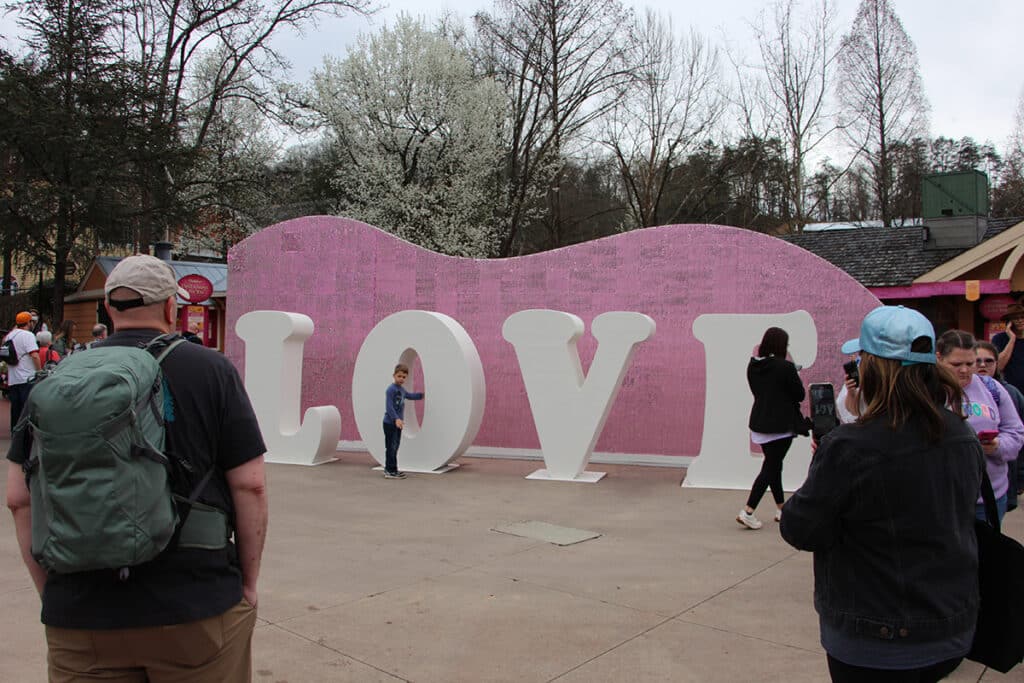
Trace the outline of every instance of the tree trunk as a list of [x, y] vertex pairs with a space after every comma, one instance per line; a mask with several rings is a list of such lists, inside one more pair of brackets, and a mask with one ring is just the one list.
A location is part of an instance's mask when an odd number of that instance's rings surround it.
[[52, 307], [52, 319], [55, 326], [63, 322], [64, 294], [68, 259], [74, 239], [74, 224], [75, 220], [73, 210], [67, 201], [62, 199], [58, 219], [57, 232], [54, 243], [54, 281]]
[[5, 248], [3, 252], [3, 271], [2, 276], [3, 278], [2, 291], [0, 295], [8, 296], [13, 294], [11, 286], [13, 249], [9, 248]]
[[66, 249], [59, 249], [55, 254], [53, 301], [53, 319], [57, 324], [57, 321], [63, 322], [64, 298], [68, 259], [68, 253]]

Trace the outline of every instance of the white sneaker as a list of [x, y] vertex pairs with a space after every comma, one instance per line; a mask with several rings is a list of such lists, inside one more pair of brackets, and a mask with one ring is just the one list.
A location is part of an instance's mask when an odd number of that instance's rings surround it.
[[738, 523], [747, 527], [752, 530], [756, 530], [762, 528], [762, 523], [751, 513], [747, 513], [745, 509], [741, 509], [736, 519]]
[[777, 509], [775, 512], [774, 517], [775, 522], [779, 522], [781, 521], [782, 511], [781, 509]]

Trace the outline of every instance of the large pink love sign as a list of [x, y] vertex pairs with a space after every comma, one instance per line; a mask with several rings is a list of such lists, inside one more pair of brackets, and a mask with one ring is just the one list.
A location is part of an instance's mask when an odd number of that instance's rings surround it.
[[[272, 455], [300, 430], [300, 411], [325, 428], [303, 448], [332, 449], [333, 430], [338, 430], [342, 445], [382, 452], [383, 396], [395, 362], [419, 359], [425, 399], [422, 424], [415, 421], [410, 436], [444, 446], [440, 462], [423, 461], [424, 468], [443, 464], [455, 454], [542, 455], [554, 479], [580, 477], [588, 459], [689, 465], [688, 486], [747, 487], [759, 464], [752, 456], [746, 426], [751, 400], [745, 379], [746, 364], [767, 326], [778, 325], [790, 332], [790, 352], [806, 383], [842, 379], [840, 344], [857, 333], [862, 316], [879, 301], [845, 273], [825, 261], [784, 241], [742, 229], [708, 225], [679, 225], [645, 229], [530, 256], [490, 260], [454, 258], [424, 250], [364, 223], [337, 217], [307, 217], [269, 227], [236, 246], [229, 255], [228, 328], [227, 354], [243, 368]], [[794, 463], [787, 468], [789, 487], [801, 481], [805, 469]], [[804, 439], [791, 458], [810, 457]], [[571, 463], [559, 462], [555, 451], [571, 452]]]

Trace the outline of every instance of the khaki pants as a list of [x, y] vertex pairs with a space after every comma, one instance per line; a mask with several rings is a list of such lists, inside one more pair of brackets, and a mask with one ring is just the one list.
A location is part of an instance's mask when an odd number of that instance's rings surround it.
[[196, 622], [167, 626], [112, 630], [87, 630], [46, 627], [48, 648], [49, 680], [54, 683], [76, 683], [84, 681], [115, 681], [119, 683], [221, 683], [247, 682], [251, 680], [251, 641], [257, 611], [244, 600], [223, 614]]

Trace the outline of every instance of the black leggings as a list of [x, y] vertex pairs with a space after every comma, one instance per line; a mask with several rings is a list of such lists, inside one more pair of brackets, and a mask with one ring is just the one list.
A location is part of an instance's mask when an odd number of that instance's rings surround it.
[[762, 449], [764, 456], [761, 470], [754, 482], [746, 505], [753, 509], [757, 507], [766, 490], [770, 487], [775, 502], [780, 505], [785, 501], [782, 483], [782, 470], [783, 460], [793, 441], [792, 436], [762, 444]]
[[934, 683], [941, 680], [958, 667], [963, 658], [959, 657], [918, 669], [906, 670], [883, 670], [852, 666], [835, 659], [831, 656], [827, 655], [830, 674], [833, 683]]

